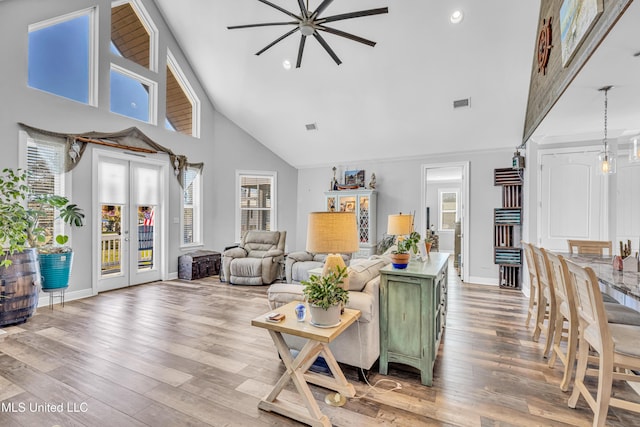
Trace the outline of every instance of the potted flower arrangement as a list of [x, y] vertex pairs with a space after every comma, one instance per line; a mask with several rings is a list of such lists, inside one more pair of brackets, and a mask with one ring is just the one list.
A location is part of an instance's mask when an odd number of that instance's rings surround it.
[[311, 317], [311, 322], [314, 326], [325, 327], [330, 327], [335, 326], [339, 323], [342, 306], [348, 302], [349, 296], [348, 291], [340, 286], [347, 275], [347, 267], [336, 266], [335, 270], [331, 270], [327, 275], [321, 277], [316, 275], [311, 275], [308, 281], [301, 282], [304, 287], [303, 292], [309, 304], [309, 310]]
[[426, 253], [429, 254], [434, 240], [431, 232], [428, 232], [424, 240], [425, 245]]
[[402, 269], [406, 268], [411, 257], [411, 252], [416, 253], [420, 252], [417, 246], [421, 239], [420, 233], [414, 231], [404, 238], [398, 238], [397, 249], [391, 253], [391, 257], [393, 268]]

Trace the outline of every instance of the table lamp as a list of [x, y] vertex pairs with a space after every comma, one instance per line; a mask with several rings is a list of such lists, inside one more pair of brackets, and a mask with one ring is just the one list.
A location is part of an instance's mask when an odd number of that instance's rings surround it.
[[[346, 265], [340, 254], [357, 252], [359, 249], [359, 243], [356, 216], [354, 212], [311, 212], [308, 217], [307, 240], [306, 251], [314, 253], [328, 254], [325, 261], [322, 275], [325, 276], [337, 266], [345, 269]], [[348, 277], [343, 280], [343, 288], [348, 289]]]
[[406, 235], [410, 234], [413, 230], [413, 215], [400, 213], [398, 214], [392, 214], [388, 216], [387, 234], [397, 236]]

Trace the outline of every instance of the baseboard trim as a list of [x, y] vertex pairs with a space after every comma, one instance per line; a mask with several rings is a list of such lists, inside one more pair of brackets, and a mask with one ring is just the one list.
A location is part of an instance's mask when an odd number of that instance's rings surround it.
[[467, 283], [475, 284], [484, 285], [498, 286], [498, 279], [492, 278], [479, 277], [475, 276], [470, 276], [468, 281]]
[[[65, 302], [86, 298], [94, 296], [92, 289], [84, 289], [76, 291], [65, 292]], [[56, 302], [60, 302], [59, 293], [41, 292], [39, 296], [38, 304], [38, 308], [43, 307], [49, 306], [50, 300], [53, 296], [54, 300], [54, 305]]]
[[176, 272], [172, 272], [174, 273], [168, 273], [168, 276], [166, 280], [173, 280], [178, 279], [178, 273]]

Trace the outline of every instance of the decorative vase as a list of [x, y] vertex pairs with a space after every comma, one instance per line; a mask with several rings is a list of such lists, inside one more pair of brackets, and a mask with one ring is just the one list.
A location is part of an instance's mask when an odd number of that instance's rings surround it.
[[426, 252], [428, 254], [430, 254], [430, 251], [432, 246], [432, 242], [425, 242]]
[[394, 268], [398, 269], [402, 269], [406, 268], [410, 260], [411, 255], [408, 253], [402, 253], [400, 254], [396, 253], [392, 253], [391, 256], [391, 261]]
[[313, 304], [309, 304], [309, 310], [311, 317], [311, 323], [316, 326], [323, 327], [327, 327], [336, 326], [340, 322], [340, 318], [341, 310], [340, 304], [333, 305], [327, 309], [317, 306]]
[[63, 253], [57, 253], [39, 254], [40, 265], [40, 269], [42, 277], [42, 286], [43, 290], [47, 290], [62, 289], [67, 287], [69, 280], [73, 256], [73, 252], [67, 252]]

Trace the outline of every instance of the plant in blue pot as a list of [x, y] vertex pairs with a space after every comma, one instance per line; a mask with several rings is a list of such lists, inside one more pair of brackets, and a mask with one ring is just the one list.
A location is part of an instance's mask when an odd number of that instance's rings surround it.
[[76, 204], [72, 204], [66, 197], [54, 195], [38, 195], [29, 198], [28, 209], [28, 224], [27, 233], [29, 246], [38, 248], [40, 268], [42, 279], [41, 285], [43, 290], [64, 289], [68, 286], [73, 257], [72, 247], [66, 245], [70, 237], [64, 234], [57, 235], [53, 238], [47, 234], [45, 228], [41, 226], [41, 219], [47, 217], [51, 209], [66, 224], [72, 227], [80, 227], [84, 225], [84, 213]]

